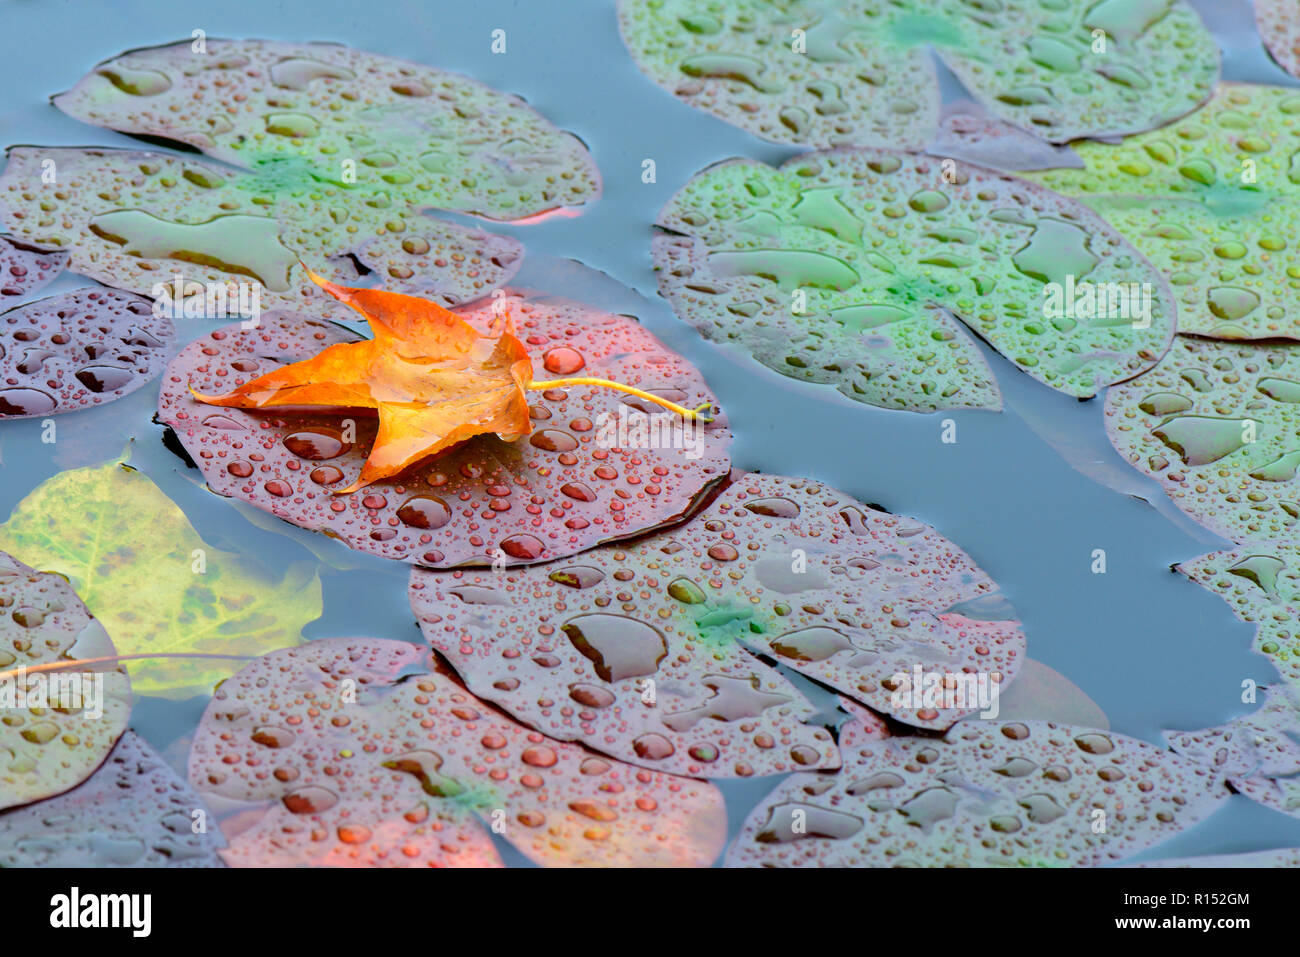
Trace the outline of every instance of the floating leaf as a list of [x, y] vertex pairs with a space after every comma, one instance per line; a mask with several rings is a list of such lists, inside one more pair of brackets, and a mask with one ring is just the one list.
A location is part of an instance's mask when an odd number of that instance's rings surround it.
[[1245, 345], [1179, 336], [1165, 359], [1151, 371], [1109, 390], [1105, 401], [1106, 428], [1112, 444], [1135, 468], [1157, 480], [1175, 505], [1205, 527], [1234, 542], [1260, 542], [1291, 537], [1300, 513], [1300, 497], [1294, 480], [1300, 463], [1300, 344]]
[[848, 397], [881, 407], [928, 411], [944, 408], [999, 406], [993, 376], [968, 334], [939, 311], [951, 312], [1035, 379], [1081, 399], [1152, 366], [1167, 348], [1175, 327], [1171, 294], [1153, 268], [1113, 230], [1079, 203], [1010, 176], [967, 166], [944, 167], [938, 159], [849, 148], [800, 156], [775, 169], [754, 161], [732, 160], [700, 172], [660, 213], [654, 248], [660, 290], [677, 312], [713, 340], [737, 342], [774, 370], [805, 381], [833, 383]]
[[600, 191], [599, 172], [580, 140], [556, 128], [523, 101], [455, 73], [334, 44], [207, 39], [205, 52], [195, 53], [190, 40], [130, 51], [100, 64], [70, 90], [52, 99], [55, 106], [77, 119], [125, 132], [177, 140], [221, 160], [314, 188], [330, 185], [366, 198], [388, 197], [415, 207], [436, 207], [503, 220], [516, 220], [594, 200]]
[[500, 861], [477, 818], [535, 862], [552, 866], [708, 866], [721, 850], [727, 828], [721, 793], [709, 784], [617, 764], [575, 745], [552, 741], [505, 718], [434, 668], [427, 650], [406, 643], [371, 639], [330, 639], [271, 653], [252, 663], [218, 688], [204, 715], [190, 753], [190, 780], [204, 793], [244, 802], [262, 802], [259, 817], [245, 830], [232, 834], [224, 857], [231, 866], [493, 866]]
[[[113, 642], [62, 576], [38, 572], [0, 551], [0, 708], [6, 715], [0, 726], [0, 809], [43, 799], [70, 789], [87, 778], [103, 761], [125, 729], [131, 708], [131, 687], [125, 669], [99, 664], [80, 666], [75, 670], [31, 670], [69, 660], [114, 656]], [[4, 863], [4, 816], [0, 816], [0, 866]]]
[[[0, 814], [0, 867], [222, 867], [217, 851], [219, 835], [214, 824], [208, 824], [203, 803], [147, 743], [131, 731], [124, 732], [106, 761], [84, 783], [62, 795]], [[200, 813], [207, 830], [194, 831]]]
[[[411, 603], [427, 639], [462, 675], [471, 689], [551, 737], [575, 739], [628, 762], [710, 777], [762, 775], [835, 764], [834, 751], [824, 731], [804, 724], [814, 711], [793, 685], [748, 652], [768, 656], [905, 722], [941, 729], [981, 705], [971, 690], [1010, 681], [1024, 655], [1024, 636], [992, 582], [955, 546], [921, 523], [871, 509], [832, 489], [798, 478], [736, 474], [729, 489], [688, 522], [627, 546], [606, 546], [564, 563], [500, 574], [412, 572]], [[900, 673], [911, 683], [916, 669], [960, 675], [963, 685], [949, 701], [907, 698], [895, 705]]]
[[0, 301], [5, 297], [18, 297], [28, 295], [39, 290], [52, 281], [66, 268], [68, 255], [66, 251], [37, 249], [0, 235]]
[[[139, 150], [13, 147], [0, 180], [0, 215], [13, 232], [32, 242], [68, 250], [70, 269], [110, 285], [159, 298], [178, 314], [219, 318], [279, 308], [298, 309], [321, 315], [325, 303], [298, 260], [311, 261], [332, 278], [348, 283], [373, 270], [390, 287], [451, 303], [475, 297], [506, 281], [518, 268], [523, 248], [514, 240], [433, 219], [383, 194], [354, 195], [338, 184], [277, 178], [274, 170], [246, 174], [200, 159]], [[58, 184], [46, 184], [41, 177], [46, 160], [55, 163]]]
[[154, 315], [152, 302], [141, 297], [102, 288], [88, 288], [17, 306], [0, 315], [0, 419], [57, 414], [112, 401], [138, 389], [161, 372], [175, 331], [171, 319]]
[[1241, 620], [1258, 624], [1253, 648], [1269, 658], [1284, 678], [1300, 695], [1300, 632], [1296, 629], [1300, 620], [1300, 548], [1289, 542], [1272, 542], [1250, 545], [1228, 551], [1214, 552], [1177, 566], [1177, 570], [1199, 584], [1221, 595]]
[[1196, 107], [1211, 92], [1218, 76], [1218, 48], [1190, 6], [1169, 0], [1078, 0], [1038, 4], [939, 0], [845, 0], [831, 8], [798, 0], [620, 0], [621, 35], [641, 70], [678, 98], [768, 140], [809, 146], [882, 145], [914, 150], [928, 142], [937, 122], [939, 91], [935, 70], [922, 47], [929, 46], [988, 111], [1056, 143], [1084, 136], [1108, 136], [1160, 126]]
[[727, 855], [727, 866], [1094, 866], [1118, 861], [1166, 839], [1209, 816], [1229, 794], [1220, 776], [1206, 767], [1139, 740], [1114, 733], [1049, 722], [988, 722], [971, 719], [957, 723], [944, 737], [868, 737], [849, 746], [840, 738], [845, 765], [837, 774], [798, 774], [786, 779], [751, 812]]
[[1255, 21], [1260, 35], [1272, 58], [1281, 68], [1294, 76], [1300, 76], [1300, 20], [1293, 0], [1254, 0]]
[[1014, 683], [999, 695], [997, 717], [1002, 720], [1044, 720], [1105, 730], [1109, 728], [1109, 720], [1103, 710], [1077, 686], [1063, 675], [1041, 662], [1031, 659], [1024, 659]]
[[1195, 732], [1164, 732], [1171, 749], [1222, 773], [1234, 790], [1274, 810], [1300, 817], [1300, 699], [1294, 690], [1268, 692], [1262, 707], [1255, 713], [1236, 718], [1224, 725]]
[[1070, 147], [1052, 145], [1017, 127], [989, 116], [975, 104], [960, 102], [945, 107], [937, 136], [930, 141], [925, 151], [932, 156], [951, 159], [1004, 171], [1018, 171], [1083, 165]]
[[[305, 562], [288, 567], [278, 582], [241, 556], [212, 549], [196, 533], [182, 511], [145, 476], [118, 461], [63, 472], [45, 481], [19, 503], [0, 530], [0, 547], [68, 578], [94, 614], [114, 633], [121, 654], [193, 653], [239, 657], [300, 640], [301, 627], [321, 614], [321, 586], [314, 569]], [[227, 665], [183, 660], [158, 660], [132, 664], [132, 679], [137, 693], [177, 697], [206, 692], [236, 669]]]
[[[391, 558], [437, 566], [530, 562], [562, 557], [678, 519], [728, 471], [730, 434], [723, 423], [686, 423], [675, 413], [651, 416], [652, 404], [596, 386], [549, 390], [533, 396], [531, 437], [513, 444], [483, 435], [448, 449], [426, 464], [347, 496], [332, 494], [354, 483], [376, 438], [376, 420], [348, 410], [334, 415], [211, 408], [196, 401], [188, 391], [225, 392], [284, 363], [309, 359], [327, 348], [360, 341], [347, 330], [312, 320], [273, 314], [255, 331], [226, 326], [183, 349], [164, 377], [159, 409], [162, 420], [173, 428], [217, 494], [236, 497], [304, 528], [323, 531], [352, 547]], [[633, 320], [562, 300], [497, 298], [457, 312], [482, 336], [491, 329], [497, 302], [507, 302], [535, 368], [557, 375], [604, 376], [693, 407], [714, 400], [698, 373]], [[645, 436], [617, 435], [620, 421], [645, 425]]]
[[1300, 264], [1295, 237], [1300, 225], [1293, 212], [1300, 197], [1300, 90], [1225, 82], [1205, 108], [1166, 128], [1126, 139], [1119, 145], [1080, 143], [1075, 149], [1087, 168], [1025, 174], [1029, 177], [1084, 201], [1138, 247], [1167, 278], [1178, 297], [1179, 332], [1225, 339], [1300, 338], [1300, 313], [1295, 304], [1300, 282]]

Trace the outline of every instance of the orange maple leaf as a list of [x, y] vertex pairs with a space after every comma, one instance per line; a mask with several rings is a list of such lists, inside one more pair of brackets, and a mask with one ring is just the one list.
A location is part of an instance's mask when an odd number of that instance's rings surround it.
[[691, 410], [641, 390], [609, 380], [585, 377], [534, 381], [532, 362], [507, 315], [497, 336], [483, 336], [461, 317], [431, 301], [399, 293], [338, 286], [307, 270], [314, 282], [365, 317], [373, 333], [373, 339], [330, 346], [310, 359], [287, 365], [254, 379], [222, 396], [203, 395], [190, 389], [196, 399], [210, 405], [250, 409], [314, 406], [375, 409], [380, 420], [377, 436], [357, 481], [335, 494], [347, 494], [404, 470], [410, 465], [475, 436], [492, 432], [505, 441], [514, 441], [532, 432], [526, 391], [582, 385], [603, 386], [636, 395], [690, 418], [700, 417], [708, 405]]

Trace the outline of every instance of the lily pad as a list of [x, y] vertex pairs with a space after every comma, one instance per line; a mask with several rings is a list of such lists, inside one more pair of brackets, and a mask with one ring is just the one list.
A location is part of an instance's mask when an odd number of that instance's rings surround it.
[[1295, 306], [1300, 285], [1300, 257], [1295, 237], [1300, 224], [1294, 212], [1300, 197], [1300, 89], [1225, 83], [1202, 109], [1166, 128], [1125, 139], [1119, 146], [1085, 142], [1075, 147], [1086, 168], [1024, 174], [1088, 204], [1143, 252], [1168, 279], [1176, 295], [1180, 332], [1223, 339], [1300, 339], [1300, 310]]
[[1293, 0], [1253, 0], [1255, 20], [1260, 35], [1272, 58], [1281, 68], [1294, 76], [1300, 77], [1300, 18]]
[[1296, 693], [1300, 694], [1300, 600], [1300, 548], [1290, 542], [1271, 542], [1250, 545], [1242, 548], [1211, 553], [1177, 566], [1177, 570], [1199, 584], [1223, 597], [1240, 620], [1258, 624], [1253, 648], [1269, 658]]
[[84, 783], [62, 795], [0, 814], [0, 867], [223, 867], [217, 852], [221, 836], [199, 797], [142, 738], [126, 730], [107, 759]]
[[798, 0], [621, 0], [619, 7], [622, 37], [642, 71], [681, 100], [770, 141], [818, 147], [881, 145], [914, 150], [927, 143], [937, 124], [939, 85], [926, 49], [928, 45], [989, 112], [1055, 143], [1087, 136], [1109, 136], [1157, 127], [1195, 108], [1212, 90], [1218, 76], [1218, 49], [1192, 8], [1172, 0], [1066, 0], [1038, 4], [984, 0], [849, 0], [832, 5]]
[[550, 740], [502, 716], [437, 669], [427, 649], [400, 642], [371, 639], [329, 639], [267, 654], [218, 688], [203, 717], [190, 753], [189, 779], [202, 793], [259, 805], [238, 818], [248, 828], [228, 835], [231, 844], [222, 855], [231, 866], [492, 866], [501, 863], [483, 828], [489, 828], [537, 863], [552, 866], [708, 866], [721, 850], [727, 829], [722, 795], [710, 784], [629, 767], [597, 756], [579, 746]]
[[237, 663], [201, 659], [201, 655], [244, 657], [300, 640], [301, 627], [321, 614], [321, 588], [313, 565], [303, 562], [289, 566], [278, 580], [242, 556], [211, 548], [198, 536], [182, 511], [145, 476], [120, 461], [66, 471], [51, 477], [20, 501], [0, 530], [0, 547], [67, 578], [93, 612], [114, 634], [120, 654], [198, 654], [201, 660], [159, 659], [132, 662], [130, 670], [136, 693], [179, 698], [209, 692], [213, 685], [237, 670]]
[[990, 697], [1011, 680], [1024, 656], [1024, 635], [992, 581], [957, 547], [923, 524], [864, 506], [844, 494], [807, 480], [737, 473], [730, 486], [690, 521], [626, 546], [606, 546], [561, 563], [516, 572], [487, 574], [412, 572], [411, 602], [426, 638], [462, 675], [471, 689], [552, 738], [575, 739], [628, 762], [699, 776], [724, 777], [769, 774], [837, 764], [828, 735], [807, 723], [814, 710], [793, 685], [753, 655], [769, 657], [900, 720], [922, 727], [944, 728], [982, 706], [976, 685], [955, 689], [951, 699], [904, 696], [916, 669], [980, 681]]
[[1112, 732], [1041, 721], [991, 722], [970, 719], [958, 723], [942, 738], [914, 736], [867, 739], [850, 748], [840, 741], [845, 764], [837, 774], [798, 774], [785, 779], [750, 814], [727, 855], [727, 866], [1094, 866], [1113, 863], [1163, 841], [1209, 816], [1228, 795], [1220, 774], [1167, 750]]
[[0, 235], [0, 302], [5, 297], [18, 297], [30, 294], [46, 286], [66, 268], [68, 255], [64, 250], [39, 250]]
[[[102, 763], [126, 727], [131, 708], [131, 688], [125, 669], [102, 663], [79, 666], [74, 670], [28, 672], [32, 669], [66, 660], [111, 657], [116, 651], [102, 624], [91, 615], [66, 579], [60, 575], [38, 572], [0, 551], [0, 707], [6, 715], [0, 726], [0, 810], [62, 793], [82, 782]], [[4, 831], [4, 816], [0, 816], [0, 836]], [[5, 843], [0, 837], [0, 864]]]
[[1151, 371], [1109, 390], [1105, 405], [1106, 427], [1112, 444], [1135, 468], [1158, 481], [1174, 504], [1197, 522], [1234, 543], [1259, 542], [1292, 538], [1300, 512], [1300, 495], [1295, 480], [1300, 461], [1300, 345], [1289, 343], [1250, 345], [1179, 336], [1166, 358]]
[[[547, 561], [680, 519], [729, 469], [730, 432], [721, 420], [689, 428], [673, 413], [651, 416], [656, 406], [606, 389], [584, 386], [530, 393], [534, 433], [515, 444], [484, 435], [457, 445], [392, 479], [381, 480], [349, 495], [333, 495], [356, 480], [378, 427], [361, 409], [292, 414], [211, 407], [195, 401], [188, 390], [222, 394], [280, 364], [306, 359], [335, 343], [358, 341], [349, 330], [299, 316], [266, 315], [257, 331], [227, 326], [185, 347], [164, 376], [159, 408], [217, 494], [238, 498], [294, 524], [325, 533], [358, 550], [435, 567]], [[693, 407], [714, 399], [699, 374], [634, 320], [575, 303], [534, 296], [477, 302], [457, 311], [483, 334], [488, 334], [496, 301], [507, 303], [539, 378], [574, 375], [613, 378]], [[646, 424], [645, 442], [630, 433], [635, 422]], [[630, 425], [624, 436], [616, 435], [621, 415]]]
[[777, 169], [749, 160], [731, 160], [700, 172], [660, 213], [654, 248], [660, 290], [679, 314], [713, 340], [737, 343], [774, 370], [805, 381], [833, 384], [849, 397], [872, 405], [918, 411], [968, 407], [998, 408], [1000, 398], [992, 374], [968, 333], [944, 313], [953, 314], [1028, 374], [1058, 390], [1082, 399], [1151, 367], [1168, 347], [1175, 324], [1172, 296], [1156, 271], [1114, 230], [1079, 203], [1012, 176], [933, 159], [862, 148], [800, 155]]
[[1267, 693], [1263, 706], [1255, 713], [1234, 719], [1225, 725], [1193, 732], [1166, 732], [1165, 737], [1172, 749], [1223, 774], [1234, 790], [1274, 810], [1300, 817], [1300, 698], [1295, 690], [1280, 690]]
[[[384, 193], [352, 194], [339, 184], [278, 178], [273, 171], [241, 172], [202, 159], [141, 150], [13, 147], [0, 180], [0, 218], [24, 240], [68, 250], [70, 269], [109, 285], [158, 298], [176, 314], [220, 318], [279, 308], [302, 309], [321, 315], [349, 316], [346, 308], [325, 302], [299, 261], [333, 280], [354, 286], [362, 275], [376, 274], [386, 287], [450, 304], [483, 295], [518, 270], [523, 248], [515, 240], [437, 220]], [[52, 167], [58, 183], [46, 184], [42, 174]]]
[[162, 371], [175, 331], [170, 318], [154, 315], [153, 303], [143, 297], [108, 289], [88, 288], [18, 306], [0, 315], [0, 419], [50, 415], [84, 408], [121, 398], [146, 384]]
[[75, 118], [119, 131], [179, 141], [226, 162], [267, 173], [270, 178], [311, 188], [336, 187], [339, 197], [386, 198], [415, 207], [435, 207], [502, 220], [516, 220], [592, 201], [600, 194], [600, 176], [585, 146], [574, 136], [559, 130], [523, 101], [453, 72], [333, 44], [208, 38], [199, 52], [189, 40], [129, 51], [98, 65], [69, 91], [53, 98], [54, 105]]

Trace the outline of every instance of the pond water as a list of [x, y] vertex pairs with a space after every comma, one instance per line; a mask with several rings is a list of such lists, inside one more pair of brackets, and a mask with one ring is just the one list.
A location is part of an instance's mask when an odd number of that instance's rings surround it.
[[[668, 198], [703, 166], [737, 155], [778, 164], [796, 152], [768, 144], [676, 101], [645, 78], [624, 52], [610, 5], [600, 0], [524, 4], [500, 0], [461, 3], [228, 0], [220, 4], [105, 1], [92, 3], [32, 3], [6, 9], [8, 45], [0, 66], [0, 138], [7, 144], [138, 146], [128, 137], [84, 125], [48, 106], [47, 96], [70, 87], [93, 63], [126, 49], [169, 42], [202, 28], [210, 36], [332, 41], [464, 72], [499, 90], [520, 94], [558, 126], [580, 135], [601, 167], [605, 193], [581, 215], [493, 229], [525, 242], [528, 258], [514, 285], [552, 292], [636, 317], [700, 369], [731, 418], [736, 468], [813, 477], [870, 503], [929, 523], [961, 547], [999, 584], [1023, 620], [1031, 656], [1067, 676], [1105, 711], [1113, 729], [1160, 745], [1162, 729], [1201, 729], [1255, 709], [1239, 700], [1244, 678], [1267, 684], [1275, 676], [1264, 658], [1249, 651], [1254, 627], [1236, 620], [1223, 600], [1171, 571], [1170, 566], [1228, 544], [1190, 522], [1112, 449], [1101, 427], [1102, 398], [1081, 403], [1038, 384], [991, 350], [984, 350], [1004, 392], [1004, 412], [890, 413], [848, 401], [829, 388], [804, 386], [770, 372], [743, 354], [706, 342], [657, 296], [650, 258], [651, 222]], [[305, 628], [307, 638], [358, 635], [421, 641], [406, 600], [408, 566], [359, 554], [287, 525], [256, 524], [205, 489], [200, 477], [162, 444], [163, 428], [152, 421], [159, 386], [155, 383], [100, 409], [59, 417], [60, 442], [41, 444], [39, 419], [6, 423], [0, 433], [0, 516], [41, 482], [62, 469], [107, 461], [131, 443], [131, 461], [177, 503], [208, 543], [280, 568], [334, 549], [334, 565], [321, 563], [325, 614]], [[1300, 822], [1234, 795], [1216, 815], [1143, 858], [1220, 853], [1300, 845]], [[1245, 0], [1194, 2], [1225, 49], [1224, 78], [1296, 86], [1259, 48]], [[140, 698], [130, 725], [177, 764], [207, 699]], [[733, 833], [773, 781], [720, 782]], [[831, 711], [834, 697], [797, 675], [786, 672], [815, 702]], [[181, 340], [196, 339], [212, 324], [181, 320]], [[86, 285], [82, 278], [66, 274], [40, 296]], [[491, 30], [506, 30], [507, 53], [490, 52]], [[956, 420], [957, 442], [941, 442], [941, 420]], [[1091, 572], [1094, 549], [1106, 551], [1107, 573]], [[641, 181], [644, 159], [656, 161], [656, 183]], [[511, 865], [528, 863], [503, 841], [499, 851]]]

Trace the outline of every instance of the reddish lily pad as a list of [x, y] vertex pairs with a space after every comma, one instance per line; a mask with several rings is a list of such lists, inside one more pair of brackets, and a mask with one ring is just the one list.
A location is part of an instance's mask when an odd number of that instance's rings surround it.
[[1105, 407], [1106, 429], [1113, 446], [1138, 470], [1158, 481], [1174, 504], [1200, 524], [1236, 543], [1277, 541], [1293, 537], [1300, 514], [1300, 497], [1295, 480], [1300, 461], [1300, 343], [1241, 344], [1179, 336], [1165, 359], [1145, 374], [1108, 390]]
[[578, 138], [559, 130], [521, 100], [451, 72], [335, 44], [209, 38], [200, 52], [188, 41], [132, 50], [98, 65], [72, 89], [52, 99], [55, 106], [80, 120], [125, 132], [175, 139], [223, 161], [303, 182], [338, 185], [363, 196], [390, 196], [416, 206], [444, 208], [503, 220], [516, 220], [595, 200], [601, 183], [594, 161]]
[[1153, 366], [1167, 349], [1174, 332], [1173, 298], [1162, 278], [1129, 243], [1082, 204], [1012, 176], [946, 160], [867, 149], [841, 149], [798, 156], [776, 169], [752, 160], [730, 160], [699, 173], [660, 212], [653, 248], [661, 293], [680, 315], [712, 340], [737, 343], [774, 371], [805, 381], [832, 384], [851, 399], [882, 407], [919, 411], [1000, 405], [997, 383], [970, 335], [951, 315], [1037, 380], [1080, 399]]
[[1272, 58], [1279, 66], [1293, 76], [1300, 77], [1300, 14], [1293, 0], [1254, 0], [1255, 21], [1260, 35]]
[[6, 715], [0, 726], [0, 809], [42, 800], [81, 784], [103, 761], [125, 730], [131, 707], [130, 683], [125, 668], [100, 663], [57, 672], [27, 672], [32, 668], [69, 660], [111, 657], [117, 653], [102, 625], [86, 609], [66, 579], [59, 574], [38, 572], [0, 551], [0, 708]]
[[472, 690], [552, 737], [578, 740], [628, 762], [710, 777], [762, 775], [836, 764], [833, 747], [821, 729], [805, 725], [813, 710], [796, 688], [753, 655], [768, 656], [900, 720], [923, 727], [944, 728], [971, 711], [969, 698], [893, 700], [900, 673], [912, 680], [915, 668], [997, 685], [1010, 681], [1024, 655], [1024, 635], [990, 580], [956, 547], [920, 522], [871, 509], [834, 490], [806, 480], [737, 473], [730, 487], [691, 520], [627, 546], [613, 545], [586, 552], [572, 561], [505, 573], [412, 573], [411, 602], [426, 638], [458, 670]]
[[[166, 295], [174, 307], [205, 316], [208, 296], [226, 317], [282, 308], [307, 310], [316, 315], [350, 317], [350, 311], [320, 294], [299, 261], [332, 280], [355, 286], [363, 274], [376, 273], [386, 287], [452, 304], [482, 295], [508, 279], [519, 267], [523, 249], [516, 240], [437, 220], [385, 195], [351, 195], [339, 184], [278, 178], [272, 171], [241, 172], [202, 159], [141, 150], [13, 147], [0, 180], [0, 216], [12, 232], [30, 242], [66, 249], [72, 270], [112, 286], [157, 298]], [[47, 162], [53, 163], [58, 183], [49, 185], [43, 178]]]
[[57, 250], [46, 251], [34, 248], [0, 235], [0, 302], [6, 297], [19, 297], [33, 293], [51, 282], [66, 268], [68, 256], [67, 251]]
[[198, 796], [143, 739], [126, 730], [103, 765], [79, 786], [59, 796], [0, 814], [0, 867], [223, 867], [217, 851], [221, 839], [216, 824]]
[[231, 846], [222, 855], [231, 866], [493, 866], [500, 862], [479, 820], [535, 862], [551, 866], [708, 866], [721, 850], [727, 828], [721, 793], [706, 783], [638, 769], [600, 758], [580, 746], [552, 741], [507, 719], [435, 668], [428, 650], [400, 642], [371, 639], [329, 639], [265, 655], [220, 686], [206, 710], [190, 752], [189, 780], [204, 794], [260, 805], [236, 819], [245, 829], [225, 828]]
[[164, 367], [175, 332], [171, 319], [154, 314], [153, 303], [142, 297], [105, 288], [88, 288], [18, 306], [0, 315], [0, 419], [51, 415], [101, 404], [129, 394], [155, 378]]
[[1224, 725], [1193, 732], [1166, 732], [1165, 737], [1172, 749], [1223, 774], [1234, 790], [1274, 810], [1300, 817], [1300, 698], [1295, 690], [1283, 688], [1266, 693], [1263, 706], [1255, 713], [1236, 718]]
[[[306, 359], [332, 344], [357, 340], [350, 331], [315, 320], [278, 314], [264, 316], [261, 329], [222, 328], [184, 348], [165, 374], [159, 406], [161, 419], [174, 430], [216, 493], [239, 498], [301, 527], [322, 531], [359, 550], [434, 567], [548, 561], [677, 520], [728, 471], [730, 433], [721, 420], [687, 429], [674, 413], [647, 417], [638, 400], [604, 388], [583, 386], [532, 393], [533, 435], [514, 444], [480, 435], [398, 475], [346, 496], [331, 494], [355, 481], [375, 435], [377, 419], [356, 412], [287, 414], [216, 408], [196, 402], [188, 390], [222, 394], [280, 364]], [[657, 393], [692, 408], [714, 399], [699, 374], [635, 321], [571, 302], [506, 298], [538, 379], [575, 375], [610, 378]], [[681, 440], [677, 447], [640, 447], [632, 434], [615, 436], [605, 424], [618, 422], [621, 413], [630, 422], [654, 419], [657, 427], [645, 436]], [[486, 335], [492, 320], [493, 304], [483, 300], [458, 312]], [[354, 423], [355, 438], [347, 441], [348, 420]]]
[[915, 736], [865, 739], [850, 747], [840, 740], [845, 765], [837, 774], [797, 774], [783, 781], [750, 814], [727, 855], [727, 866], [1093, 866], [1116, 862], [1177, 834], [1211, 814], [1229, 794], [1219, 773], [1169, 751], [1111, 732], [1041, 721], [988, 722], [970, 719], [958, 723], [942, 738]]

